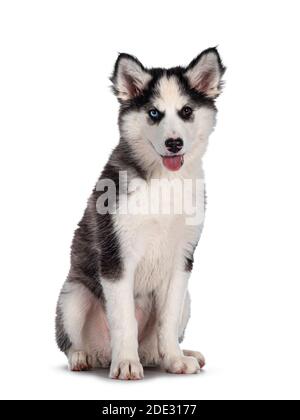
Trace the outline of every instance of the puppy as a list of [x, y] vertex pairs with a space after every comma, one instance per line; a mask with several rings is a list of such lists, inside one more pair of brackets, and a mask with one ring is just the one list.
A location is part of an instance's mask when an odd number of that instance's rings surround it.
[[216, 48], [209, 48], [196, 57], [187, 67], [163, 68], [145, 68], [133, 55], [119, 54], [111, 79], [114, 93], [120, 102], [119, 123], [120, 141], [113, 151], [88, 201], [88, 205], [75, 233], [72, 245], [70, 271], [59, 296], [56, 318], [56, 337], [58, 346], [67, 356], [71, 370], [79, 371], [97, 367], [110, 367], [109, 377], [121, 379], [142, 379], [144, 366], [159, 366], [171, 373], [190, 374], [198, 372], [205, 362], [200, 352], [181, 350], [180, 346], [190, 314], [190, 297], [188, 291], [188, 282], [193, 266], [193, 255], [202, 231], [205, 203], [202, 161], [210, 134], [214, 128], [216, 115], [215, 99], [220, 93], [225, 69]]

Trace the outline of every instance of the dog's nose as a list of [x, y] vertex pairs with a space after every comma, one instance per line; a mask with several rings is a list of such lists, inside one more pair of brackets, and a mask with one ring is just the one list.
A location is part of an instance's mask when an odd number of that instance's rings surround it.
[[183, 147], [183, 140], [180, 138], [175, 138], [177, 139], [171, 138], [170, 138], [165, 141], [165, 145], [168, 151], [174, 153], [178, 153]]

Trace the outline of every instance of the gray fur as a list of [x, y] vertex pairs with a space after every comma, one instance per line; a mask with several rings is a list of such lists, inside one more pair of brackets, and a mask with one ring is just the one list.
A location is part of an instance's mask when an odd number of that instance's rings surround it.
[[60, 350], [66, 353], [68, 351], [72, 344], [70, 340], [68, 335], [65, 330], [63, 320], [63, 314], [58, 301], [56, 315], [56, 326], [55, 324], [56, 340], [57, 344]]

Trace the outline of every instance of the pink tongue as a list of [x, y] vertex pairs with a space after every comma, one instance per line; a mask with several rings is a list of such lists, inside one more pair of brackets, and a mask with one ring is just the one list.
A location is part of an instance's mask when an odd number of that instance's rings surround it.
[[183, 164], [183, 156], [174, 156], [172, 157], [163, 157], [163, 163], [164, 165], [168, 170], [175, 171], [179, 170]]

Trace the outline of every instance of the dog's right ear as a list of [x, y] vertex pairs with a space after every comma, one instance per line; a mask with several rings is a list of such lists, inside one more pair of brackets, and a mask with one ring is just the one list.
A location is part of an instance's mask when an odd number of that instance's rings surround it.
[[113, 90], [117, 97], [121, 101], [127, 101], [136, 97], [140, 95], [147, 86], [151, 78], [150, 74], [139, 61], [137, 58], [128, 54], [121, 53], [118, 58], [115, 65], [113, 74], [111, 78], [113, 85]]

